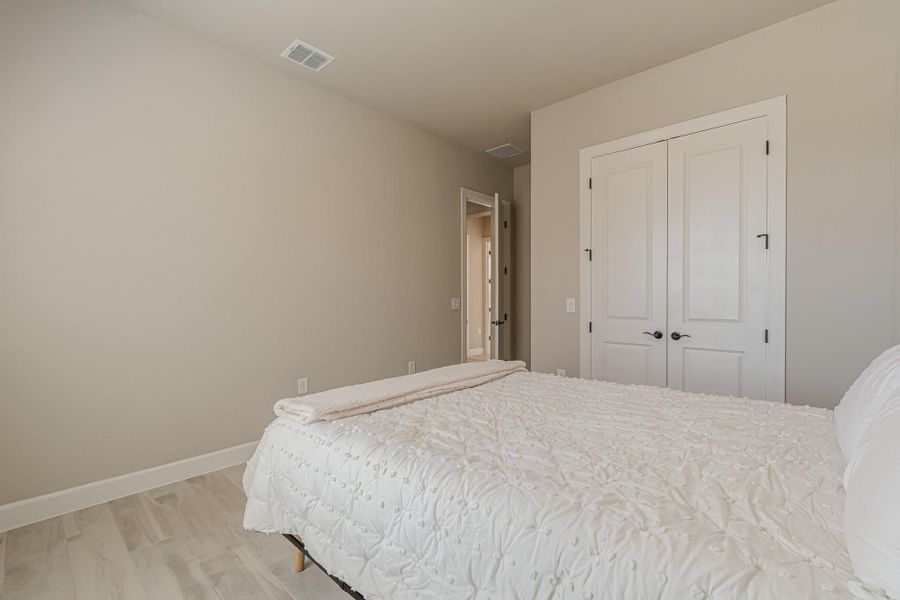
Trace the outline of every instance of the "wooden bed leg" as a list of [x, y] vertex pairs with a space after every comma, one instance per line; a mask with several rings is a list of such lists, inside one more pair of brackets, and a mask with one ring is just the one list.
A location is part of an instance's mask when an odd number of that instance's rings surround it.
[[294, 560], [294, 571], [299, 573], [305, 569], [305, 556], [299, 549], [295, 549]]

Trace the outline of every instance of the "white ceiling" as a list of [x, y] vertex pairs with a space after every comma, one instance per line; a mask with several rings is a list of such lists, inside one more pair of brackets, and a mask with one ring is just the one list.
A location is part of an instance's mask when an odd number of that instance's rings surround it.
[[[825, 0], [120, 0], [120, 3], [319, 86], [432, 131], [464, 145], [482, 151], [508, 141], [524, 149], [529, 148], [530, 111], [615, 80], [692, 53], [831, 2]], [[318, 74], [282, 58], [281, 53], [294, 39], [301, 39], [336, 57], [336, 61]], [[510, 165], [528, 164], [528, 156], [505, 160]]]

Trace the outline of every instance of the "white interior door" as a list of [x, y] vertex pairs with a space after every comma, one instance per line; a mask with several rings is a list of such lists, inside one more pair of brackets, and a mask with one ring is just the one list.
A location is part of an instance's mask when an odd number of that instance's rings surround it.
[[662, 142], [592, 159], [591, 188], [592, 255], [591, 259], [592, 359], [592, 378], [615, 382], [666, 386], [666, 277], [667, 225], [667, 143]]
[[766, 399], [767, 245], [767, 169], [765, 151], [767, 125], [764, 117], [669, 140], [668, 149], [669, 183], [668, 212], [668, 387], [690, 391]]
[[485, 332], [483, 338], [483, 347], [488, 358], [492, 356], [492, 332], [491, 328], [493, 301], [493, 296], [492, 292], [493, 286], [492, 282], [493, 278], [492, 240], [489, 238], [483, 240], [483, 255], [484, 259], [483, 274], [483, 289], [485, 293], [483, 295], [483, 322], [485, 325]]
[[498, 262], [498, 269], [495, 273], [495, 279], [498, 284], [498, 317], [502, 323], [502, 331], [498, 348], [499, 358], [506, 359], [512, 358], [512, 323], [515, 316], [512, 311], [510, 275], [512, 251], [511, 243], [512, 225], [510, 201], [499, 200], [499, 212], [495, 213], [497, 217], [497, 235], [494, 239], [493, 247], [499, 249]]
[[505, 321], [503, 317], [503, 312], [506, 308], [503, 302], [501, 269], [504, 260], [503, 251], [503, 246], [499, 241], [503, 226], [501, 213], [503, 208], [503, 203], [500, 199], [500, 194], [495, 194], [491, 208], [491, 270], [490, 283], [491, 345], [490, 358], [501, 358], [503, 354], [503, 339], [505, 335]]

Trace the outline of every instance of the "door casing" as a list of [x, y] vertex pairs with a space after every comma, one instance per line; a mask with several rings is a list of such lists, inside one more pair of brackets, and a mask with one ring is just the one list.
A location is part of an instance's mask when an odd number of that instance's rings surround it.
[[768, 146], [767, 181], [767, 228], [769, 246], [768, 259], [768, 319], [769, 345], [767, 349], [766, 384], [766, 399], [785, 403], [785, 313], [786, 291], [785, 265], [786, 219], [786, 119], [787, 97], [782, 96], [627, 137], [584, 148], [579, 152], [580, 174], [580, 244], [579, 248], [580, 274], [579, 305], [580, 347], [580, 376], [590, 379], [592, 360], [592, 345], [589, 327], [592, 319], [591, 300], [591, 265], [587, 249], [591, 247], [592, 224], [590, 183], [592, 160], [598, 157], [711, 129], [762, 117], [766, 117]]
[[495, 291], [492, 305], [503, 311], [505, 331], [498, 335], [498, 326], [484, 325], [492, 335], [491, 346], [494, 357], [504, 359], [509, 357], [511, 322], [514, 317], [511, 313], [509, 303], [510, 240], [509, 219], [510, 201], [500, 199], [499, 194], [491, 195], [461, 187], [460, 194], [460, 286], [461, 292], [460, 305], [460, 333], [461, 339], [460, 362], [467, 362], [467, 327], [468, 311], [466, 302], [468, 287], [466, 268], [467, 264], [466, 221], [467, 214], [466, 207], [468, 203], [474, 203], [491, 209], [492, 227], [492, 240], [493, 256], [502, 256], [502, 261], [495, 260], [493, 266], [494, 282], [492, 286]]

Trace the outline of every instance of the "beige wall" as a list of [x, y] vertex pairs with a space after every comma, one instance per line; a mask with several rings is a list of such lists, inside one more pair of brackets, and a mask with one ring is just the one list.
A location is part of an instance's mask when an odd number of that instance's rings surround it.
[[511, 169], [406, 124], [310, 86], [114, 4], [88, 0], [26, 0], [0, 3], [0, 504], [254, 440], [272, 418], [272, 403], [296, 392], [296, 377], [309, 376], [312, 391], [406, 372], [406, 361], [415, 359], [420, 370], [459, 361], [459, 311], [450, 311], [450, 297], [459, 296], [459, 187], [512, 193]]
[[530, 336], [531, 320], [531, 205], [531, 167], [527, 165], [514, 169], [514, 184], [512, 210], [512, 224], [513, 292], [512, 296], [513, 308], [513, 358], [530, 364], [531, 356], [531, 340]]
[[895, 232], [897, 239], [894, 262], [895, 266], [894, 275], [894, 342], [900, 342], [900, 39], [897, 40], [896, 71], [897, 90], [896, 99], [896, 140], [898, 149], [896, 167], [896, 191], [898, 203], [896, 214]]
[[823, 8], [539, 110], [532, 113], [532, 367], [543, 372], [563, 367], [570, 373], [579, 373], [579, 315], [565, 313], [565, 297], [579, 295], [578, 150], [584, 147], [783, 94], [788, 96], [787, 299], [787, 397], [793, 403], [833, 406], [860, 370], [894, 340], [893, 325], [897, 142], [897, 42], [900, 35], [900, 3], [893, 0], [842, 0]]

